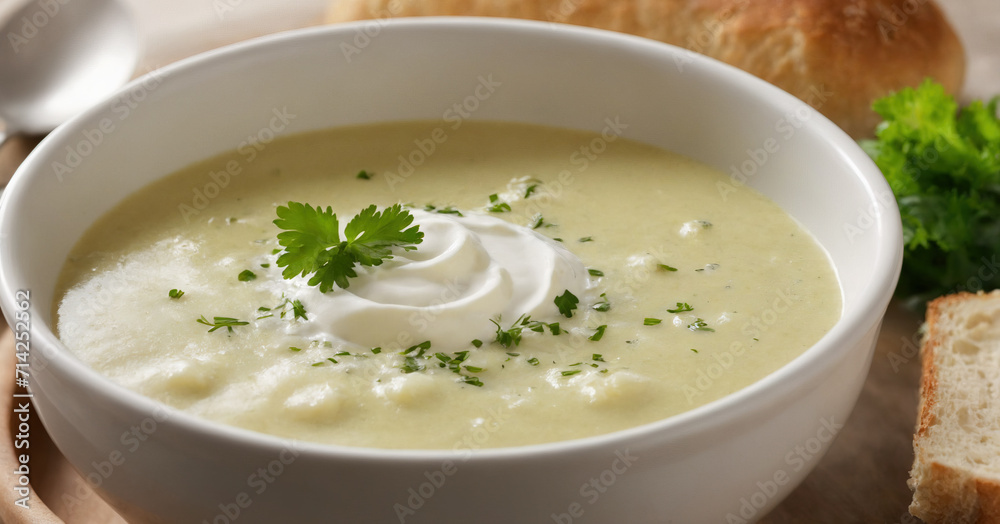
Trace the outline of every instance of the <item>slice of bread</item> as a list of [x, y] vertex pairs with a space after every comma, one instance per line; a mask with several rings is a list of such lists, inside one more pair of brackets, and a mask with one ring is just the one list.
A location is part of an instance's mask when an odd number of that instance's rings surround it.
[[918, 428], [914, 438], [915, 459], [908, 484], [915, 494], [909, 512], [929, 523], [1000, 523], [1000, 290], [987, 294], [959, 293], [938, 298], [928, 305], [926, 331], [921, 351], [923, 367], [921, 386]]

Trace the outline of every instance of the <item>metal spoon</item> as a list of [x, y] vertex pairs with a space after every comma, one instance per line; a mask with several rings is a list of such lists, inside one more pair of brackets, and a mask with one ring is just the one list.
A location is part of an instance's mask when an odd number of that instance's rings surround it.
[[139, 36], [131, 13], [116, 0], [33, 0], [12, 15], [0, 30], [0, 117], [6, 126], [0, 133], [0, 146], [10, 135], [47, 133], [63, 122], [104, 98], [131, 78], [139, 58]]

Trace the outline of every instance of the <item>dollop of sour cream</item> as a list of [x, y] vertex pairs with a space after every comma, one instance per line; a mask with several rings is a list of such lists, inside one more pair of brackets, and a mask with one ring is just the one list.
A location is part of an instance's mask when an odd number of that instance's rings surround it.
[[349, 288], [322, 293], [302, 277], [275, 283], [286, 296], [299, 299], [308, 311], [309, 321], [289, 323], [286, 329], [292, 334], [312, 339], [339, 340], [364, 347], [405, 347], [427, 341], [438, 351], [455, 351], [468, 348], [473, 339], [489, 340], [496, 328], [489, 320], [499, 317], [504, 328], [524, 314], [542, 320], [555, 321], [560, 315], [554, 300], [568, 290], [582, 300], [588, 286], [588, 273], [580, 260], [560, 244], [531, 230], [488, 215], [467, 214], [460, 216], [411, 210], [415, 223], [424, 234], [423, 242], [413, 251], [394, 250], [394, 257], [373, 268], [357, 267], [358, 277], [351, 279]]

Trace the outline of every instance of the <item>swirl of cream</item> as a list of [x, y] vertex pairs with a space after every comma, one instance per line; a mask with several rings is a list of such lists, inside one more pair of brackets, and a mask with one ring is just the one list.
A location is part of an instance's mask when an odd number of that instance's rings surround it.
[[304, 279], [297, 278], [297, 290], [292, 293], [306, 305], [310, 318], [308, 322], [288, 324], [291, 333], [311, 338], [334, 338], [365, 347], [405, 347], [428, 340], [437, 351], [455, 351], [467, 348], [473, 339], [489, 339], [495, 327], [489, 320], [500, 315], [506, 322], [512, 322], [524, 313], [538, 319], [554, 320], [560, 315], [553, 299], [568, 290], [581, 298], [588, 285], [587, 271], [579, 259], [560, 244], [531, 230], [488, 215], [468, 214], [462, 217], [413, 210], [414, 221], [425, 235], [416, 250], [394, 252], [394, 257], [375, 268], [360, 268], [348, 287], [321, 294], [316, 287], [302, 286]]

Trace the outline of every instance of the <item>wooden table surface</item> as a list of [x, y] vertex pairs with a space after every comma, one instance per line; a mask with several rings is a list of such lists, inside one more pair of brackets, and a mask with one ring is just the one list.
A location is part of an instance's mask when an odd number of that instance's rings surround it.
[[[912, 460], [912, 435], [915, 419], [920, 368], [917, 355], [919, 316], [893, 303], [887, 313], [869, 375], [855, 409], [832, 446], [803, 484], [760, 522], [768, 524], [803, 523], [920, 523], [906, 512], [911, 497], [906, 481]], [[134, 9], [144, 40], [145, 54], [138, 72], [142, 73], [197, 52], [271, 32], [320, 23], [327, 0], [299, 0], [279, 2], [269, 0], [126, 0]], [[89, 488], [61, 456], [46, 435], [33, 429], [31, 439], [33, 481], [36, 499], [30, 511], [14, 506], [10, 489], [0, 489], [0, 523], [70, 523], [107, 524], [124, 522], [96, 496], [62, 497], [62, 493], [89, 493]], [[986, 98], [1000, 92], [1000, 14], [996, 0], [939, 0], [964, 40], [969, 56], [969, 72], [963, 99]], [[39, 139], [15, 137], [0, 149], [0, 181], [6, 180]], [[13, 359], [0, 358], [0, 392], [13, 390]], [[10, 442], [0, 455], [5, 487], [13, 484]], [[8, 330], [0, 340], [0, 354], [13, 355], [13, 341]], [[0, 410], [10, 409], [10, 394], [0, 396]], [[0, 416], [0, 432], [10, 433], [10, 420]], [[0, 20], [10, 7], [10, 3], [0, 7]]]

